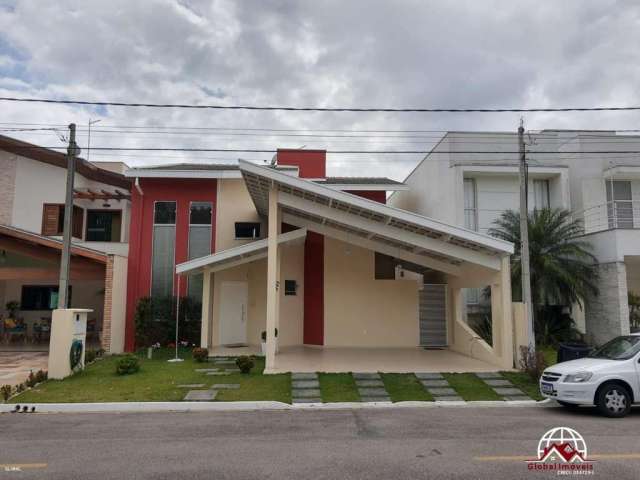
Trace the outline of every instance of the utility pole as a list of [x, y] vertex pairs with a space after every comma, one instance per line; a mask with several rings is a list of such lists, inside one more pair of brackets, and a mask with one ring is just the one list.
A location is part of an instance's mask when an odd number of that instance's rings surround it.
[[73, 218], [73, 194], [74, 178], [76, 163], [76, 156], [80, 151], [75, 141], [76, 133], [76, 125], [73, 123], [69, 125], [70, 134], [67, 155], [67, 171], [66, 194], [64, 214], [63, 245], [61, 255], [58, 300], [58, 308], [63, 309], [68, 308], [68, 294], [70, 263], [70, 254]]
[[525, 149], [523, 120], [521, 119], [518, 131], [519, 154], [520, 160], [519, 172], [520, 182], [520, 218], [521, 256], [522, 298], [527, 314], [527, 330], [530, 352], [535, 353], [534, 315], [531, 294], [530, 271], [529, 243], [528, 236], [528, 224], [527, 171]]

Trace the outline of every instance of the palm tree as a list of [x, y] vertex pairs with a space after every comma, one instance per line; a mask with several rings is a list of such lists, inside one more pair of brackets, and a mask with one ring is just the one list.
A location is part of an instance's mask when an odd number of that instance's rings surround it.
[[[532, 301], [537, 310], [552, 305], [569, 306], [576, 303], [582, 307], [585, 298], [590, 294], [597, 295], [598, 291], [596, 286], [597, 274], [596, 259], [591, 252], [591, 245], [580, 238], [584, 233], [581, 221], [572, 218], [570, 211], [561, 209], [543, 209], [530, 212], [528, 220]], [[493, 223], [497, 226], [488, 230], [490, 235], [514, 243], [515, 251], [511, 259], [511, 266], [513, 298], [517, 301], [521, 299], [520, 226], [520, 214], [510, 210], [505, 212]]]

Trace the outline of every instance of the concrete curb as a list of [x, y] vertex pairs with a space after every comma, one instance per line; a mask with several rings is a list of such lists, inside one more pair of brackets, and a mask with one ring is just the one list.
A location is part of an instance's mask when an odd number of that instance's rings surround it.
[[[29, 411], [35, 406], [35, 413], [129, 413], [152, 412], [186, 412], [209, 411], [249, 411], [272, 410], [345, 410], [368, 409], [409, 408], [437, 408], [448, 407], [463, 408], [480, 407], [484, 408], [550, 406], [551, 400], [547, 399], [542, 401], [426, 401], [382, 402], [348, 402], [289, 404], [275, 401], [211, 402], [129, 402], [93, 403], [19, 403], [21, 407], [27, 406]], [[12, 413], [18, 404], [1, 404], [0, 413]]]

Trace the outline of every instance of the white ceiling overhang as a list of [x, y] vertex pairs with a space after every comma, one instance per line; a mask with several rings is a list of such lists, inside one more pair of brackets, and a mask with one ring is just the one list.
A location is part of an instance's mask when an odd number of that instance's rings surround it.
[[[260, 240], [212, 254], [207, 256], [185, 262], [177, 265], [176, 270], [176, 274], [193, 274], [205, 271], [214, 272], [223, 270], [254, 261], [259, 259], [266, 258], [268, 246], [267, 239]], [[304, 241], [307, 232], [305, 228], [278, 235], [278, 243], [281, 245], [286, 244], [290, 244]]]
[[459, 227], [446, 224], [417, 214], [392, 207], [279, 172], [275, 169], [240, 160], [239, 164], [243, 177], [258, 212], [266, 216], [268, 212], [268, 199], [270, 188], [275, 185], [279, 191], [278, 200], [284, 222], [368, 248], [386, 254], [398, 256], [434, 269], [459, 275], [461, 266], [466, 262], [499, 271], [501, 256], [513, 254], [513, 244], [498, 239]]

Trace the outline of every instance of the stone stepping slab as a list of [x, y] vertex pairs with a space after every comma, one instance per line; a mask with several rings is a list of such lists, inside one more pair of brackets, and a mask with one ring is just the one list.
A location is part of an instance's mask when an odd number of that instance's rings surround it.
[[319, 389], [320, 385], [318, 380], [296, 380], [292, 381], [292, 387], [294, 390], [299, 389]]
[[215, 400], [218, 392], [214, 390], [190, 390], [183, 399], [186, 401], [210, 401]]
[[215, 390], [226, 389], [238, 389], [240, 388], [240, 384], [213, 384], [211, 388]]
[[496, 387], [492, 389], [499, 395], [502, 396], [522, 396], [523, 392], [517, 388], [511, 387]]
[[292, 392], [292, 398], [296, 399], [299, 398], [303, 398], [318, 397], [318, 399], [321, 395], [320, 389], [294, 389]]
[[231, 375], [231, 372], [227, 371], [215, 371], [213, 372], [209, 372], [205, 374], [208, 376], [222, 376]]
[[382, 380], [356, 380], [355, 383], [358, 388], [362, 387], [366, 388], [369, 387], [373, 387], [384, 388], [384, 384]]
[[422, 385], [428, 389], [433, 388], [437, 388], [448, 387], [450, 386], [447, 380], [443, 379], [441, 380], [438, 379], [434, 380], [423, 380], [421, 381]]
[[240, 373], [240, 369], [238, 368], [224, 368], [224, 370], [225, 372]]
[[423, 380], [437, 380], [444, 379], [443, 375], [440, 373], [422, 372], [418, 372], [414, 374], [418, 379]]
[[455, 396], [458, 394], [457, 393], [453, 388], [449, 387], [432, 387], [434, 388], [430, 388], [426, 389], [435, 397], [446, 396]]
[[192, 389], [197, 388], [201, 388], [205, 387], [205, 384], [180, 384], [176, 386], [179, 388], [188, 388]]
[[215, 372], [219, 371], [219, 368], [202, 368], [194, 370], [199, 373], [204, 373]]
[[233, 360], [214, 360], [213, 363], [217, 365], [235, 365], [237, 361]]
[[485, 379], [484, 382], [488, 385], [492, 387], [512, 387], [513, 385], [509, 380], [505, 379]]
[[291, 373], [291, 379], [294, 380], [316, 380], [319, 378], [318, 377], [317, 373], [313, 372], [293, 372], [295, 373]]
[[510, 381], [506, 379], [498, 372], [485, 372], [475, 374], [484, 381], [494, 392], [505, 400], [509, 401], [514, 400], [530, 400], [532, 399], [519, 389], [514, 386]]
[[355, 380], [374, 380], [381, 379], [380, 375], [377, 373], [368, 373], [356, 372], [352, 374], [352, 375]]
[[370, 388], [359, 388], [358, 390], [361, 397], [388, 397], [388, 393], [385, 388], [379, 388], [374, 387]]

